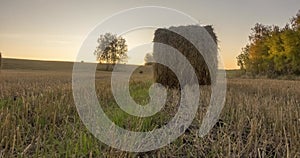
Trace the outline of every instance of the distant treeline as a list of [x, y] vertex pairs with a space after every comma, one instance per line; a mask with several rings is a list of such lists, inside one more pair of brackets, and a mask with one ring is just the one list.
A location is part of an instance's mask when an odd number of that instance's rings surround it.
[[243, 71], [249, 73], [253, 75], [266, 75], [270, 77], [274, 76], [283, 75], [300, 75], [300, 9], [297, 15], [290, 19], [290, 23], [286, 24], [285, 28], [281, 28], [277, 26], [269, 26], [257, 23], [251, 30], [252, 31], [249, 37], [249, 43], [242, 50], [241, 54], [237, 58], [237, 63]]

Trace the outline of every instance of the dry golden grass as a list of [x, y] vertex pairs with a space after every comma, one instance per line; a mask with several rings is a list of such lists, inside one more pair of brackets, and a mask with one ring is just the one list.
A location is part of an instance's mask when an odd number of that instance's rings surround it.
[[[257, 79], [229, 79], [226, 104], [220, 117], [221, 121], [214, 127], [210, 134], [203, 138], [197, 137], [197, 130], [205, 113], [205, 108], [209, 102], [210, 90], [209, 86], [202, 87], [201, 92], [202, 97], [200, 107], [192, 125], [185, 133], [173, 143], [158, 150], [142, 153], [135, 153], [123, 152], [112, 148], [102, 143], [89, 133], [79, 118], [73, 100], [71, 85], [71, 71], [47, 71], [17, 70], [2, 70], [0, 76], [0, 157], [132, 157], [215, 157], [300, 157], [300, 81]], [[171, 102], [158, 114], [151, 119], [144, 119], [128, 116], [117, 107], [110, 92], [110, 72], [98, 72], [96, 76], [96, 86], [99, 97], [105, 111], [118, 125], [128, 129], [140, 131], [156, 128], [166, 123], [177, 111], [176, 106]], [[145, 68], [141, 74], [139, 69], [131, 79], [131, 94], [138, 103], [142, 103], [148, 100], [147, 88], [151, 85], [151, 74]], [[176, 97], [176, 92], [171, 92]]]

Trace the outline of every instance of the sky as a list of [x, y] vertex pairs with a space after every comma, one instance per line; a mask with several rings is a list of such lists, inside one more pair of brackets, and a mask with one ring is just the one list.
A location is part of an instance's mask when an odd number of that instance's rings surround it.
[[[226, 69], [233, 69], [238, 68], [236, 64], [236, 56], [241, 52], [241, 48], [247, 44], [251, 28], [258, 22], [269, 25], [277, 25], [282, 27], [287, 23], [291, 17], [295, 16], [300, 8], [300, 0], [294, 0], [235, 0], [150, 0], [112, 0], [108, 1], [94, 0], [11, 0], [0, 0], [0, 50], [5, 58], [17, 58], [47, 60], [70, 61], [75, 61], [79, 51], [84, 41], [90, 32], [102, 21], [121, 11], [135, 7], [150, 6], [159, 6], [176, 9], [189, 15], [198, 21], [202, 25], [212, 24], [219, 39], [219, 51]], [[149, 28], [130, 31], [122, 35], [127, 41], [129, 50], [133, 50], [135, 47], [152, 41], [153, 37], [154, 28]], [[142, 64], [145, 54], [152, 50], [145, 51], [128, 51], [129, 63], [134, 64]], [[130, 23], [123, 18], [124, 25]], [[116, 27], [123, 27], [122, 24]], [[146, 16], [142, 14], [137, 16]], [[163, 23], [162, 20], [157, 22]], [[147, 16], [143, 19], [147, 20]]]

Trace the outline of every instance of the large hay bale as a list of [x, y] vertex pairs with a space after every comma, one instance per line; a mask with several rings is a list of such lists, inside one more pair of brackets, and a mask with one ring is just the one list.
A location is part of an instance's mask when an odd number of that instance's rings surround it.
[[[165, 51], [165, 50], [162, 51], [160, 47], [156, 43], [162, 43], [170, 46], [178, 50], [181, 54], [185, 56], [194, 69], [198, 79], [198, 83], [201, 85], [211, 85], [211, 76], [209, 71], [208, 66], [205, 62], [204, 57], [200, 54], [195, 46], [185, 38], [174, 32], [180, 32], [180, 34], [184, 33], [185, 34], [192, 34], [200, 30], [204, 29], [197, 25], [191, 25], [189, 26], [170, 27], [169, 29], [160, 28], [155, 31], [153, 56], [155, 60], [164, 58], [165, 59], [169, 59], [175, 61], [177, 61], [176, 57], [166, 56], [166, 53], [161, 53]], [[173, 71], [167, 67], [156, 62], [153, 66], [154, 70], [154, 81], [170, 88], [178, 88], [180, 87], [178, 79]], [[211, 68], [217, 70], [217, 51], [212, 51], [216, 54], [209, 54], [206, 52], [201, 52], [209, 62]], [[209, 25], [204, 27], [217, 45], [217, 37], [212, 26]], [[185, 72], [185, 65], [175, 64], [175, 70], [181, 73]], [[208, 41], [196, 41], [203, 44]], [[189, 75], [188, 73], [184, 75]]]

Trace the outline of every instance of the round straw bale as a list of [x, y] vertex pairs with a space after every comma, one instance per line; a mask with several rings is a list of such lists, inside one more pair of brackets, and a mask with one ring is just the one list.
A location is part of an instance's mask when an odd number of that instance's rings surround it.
[[[202, 56], [197, 49], [192, 43], [182, 36], [174, 32], [178, 32], [190, 35], [199, 30], [205, 28], [205, 29], [217, 45], [217, 37], [212, 26], [211, 25], [205, 26], [201, 29], [201, 26], [195, 25], [191, 25], [187, 26], [171, 27], [168, 29], [160, 28], [155, 31], [154, 40], [153, 56], [154, 60], [158, 59], [162, 59], [162, 58], [170, 60], [177, 61], [176, 57], [170, 56], [166, 56], [165, 53], [161, 53], [162, 51], [160, 47], [154, 43], [162, 43], [170, 46], [178, 50], [181, 54], [185, 56], [194, 69], [198, 79], [198, 83], [201, 85], [210, 85], [212, 80], [211, 81], [211, 76], [215, 76], [215, 74], [211, 74], [207, 66], [211, 66], [211, 69], [217, 69], [218, 64], [217, 60], [217, 51], [212, 51], [216, 53], [216, 54], [209, 54], [206, 52], [201, 52]], [[163, 65], [156, 63], [153, 64], [154, 81], [163, 85], [170, 88], [180, 88], [179, 82], [174, 72], [169, 68]], [[176, 70], [185, 75], [185, 67], [186, 66], [178, 64], [173, 66], [175, 66]], [[204, 40], [199, 38], [201, 40], [196, 42], [199, 44], [206, 44], [205, 38]], [[210, 63], [208, 64], [206, 63], [202, 55], [204, 55], [206, 60], [207, 58]]]

